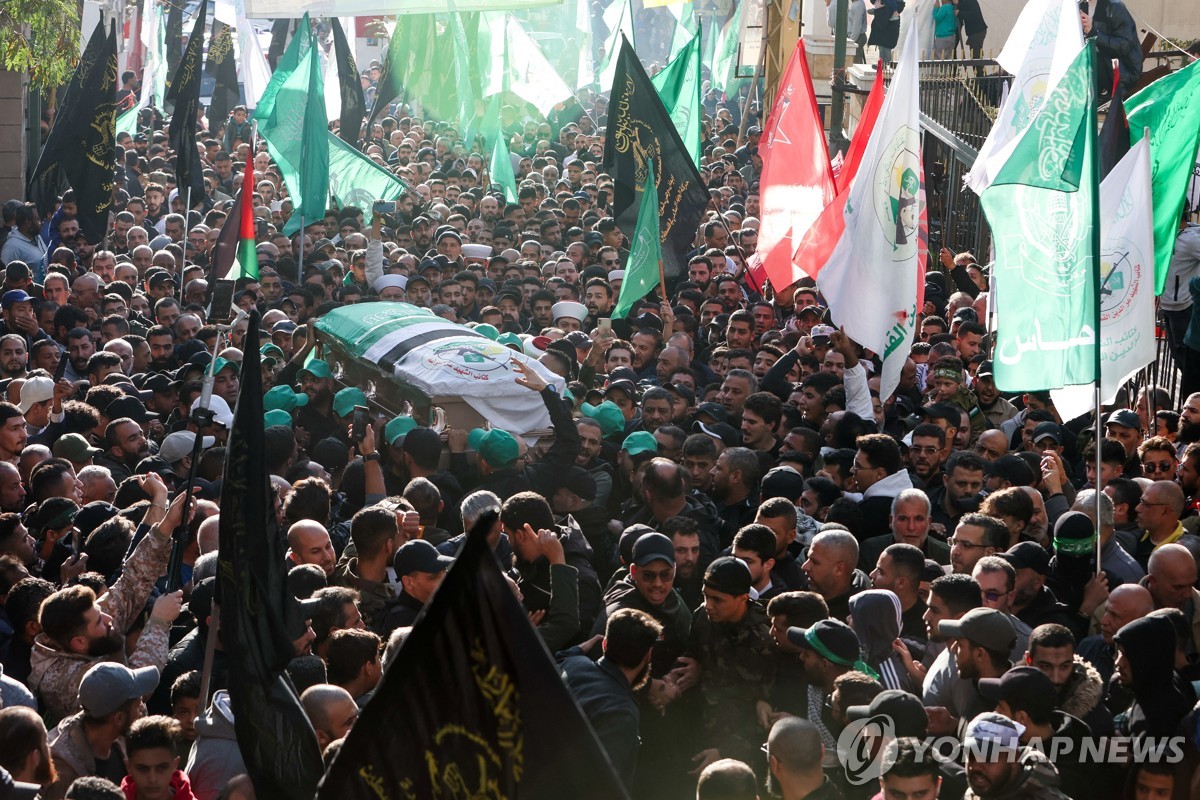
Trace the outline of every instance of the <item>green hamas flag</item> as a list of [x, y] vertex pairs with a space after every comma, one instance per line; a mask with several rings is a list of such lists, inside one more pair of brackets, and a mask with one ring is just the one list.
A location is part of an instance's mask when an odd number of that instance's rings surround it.
[[300, 22], [298, 29], [279, 59], [268, 83], [254, 110], [254, 119], [259, 122], [260, 128], [268, 122], [274, 110], [277, 96], [284, 83], [299, 67], [301, 58], [307, 53], [311, 43], [311, 30], [307, 13]]
[[405, 193], [413, 190], [402, 179], [380, 166], [333, 134], [328, 132], [328, 154], [329, 192], [340, 207], [353, 206], [367, 209], [375, 200], [395, 200]]
[[629, 257], [617, 304], [611, 313], [614, 318], [626, 318], [634, 303], [646, 296], [660, 281], [659, 266], [662, 260], [662, 252], [659, 234], [659, 222], [656, 185], [653, 162], [647, 161], [647, 178], [641, 195], [642, 199], [631, 244]]
[[511, 204], [518, 203], [517, 188], [509, 150], [506, 144], [503, 132], [498, 132], [494, 139], [491, 155], [491, 181], [503, 187], [506, 201]]
[[735, 77], [742, 24], [744, 3], [735, 3], [734, 12], [722, 28], [715, 41], [715, 50], [711, 67], [712, 79], [712, 88], [724, 92]]
[[1194, 174], [1189, 166], [1195, 164], [1200, 136], [1200, 62], [1193, 62], [1182, 69], [1157, 80], [1128, 100], [1125, 105], [1129, 123], [1131, 144], [1135, 144], [1143, 138], [1145, 128], [1149, 128], [1150, 138], [1155, 250], [1155, 294], [1163, 292], [1188, 186]]
[[667, 278], [686, 276], [686, 254], [691, 250], [700, 220], [709, 204], [709, 197], [693, 161], [630, 43], [624, 39], [617, 61], [610, 102], [603, 164], [614, 181], [613, 214], [622, 232], [634, 231], [648, 162], [652, 158], [658, 170], [657, 193], [664, 266]]
[[[471, 103], [471, 71], [463, 15], [400, 14], [397, 20], [367, 126], [403, 91], [408, 98], [420, 99], [429, 116], [441, 119], [459, 119], [464, 106]], [[448, 47], [448, 42], [454, 42], [454, 46]]]
[[289, 235], [300, 229], [302, 218], [311, 222], [324, 217], [329, 190], [329, 153], [327, 121], [318, 48], [310, 47], [297, 68], [281, 85], [274, 99], [271, 114], [260, 126], [259, 133], [267, 142], [269, 151], [280, 169], [293, 201], [293, 212], [283, 231]]
[[703, 113], [701, 102], [701, 38], [698, 32], [679, 53], [651, 80], [694, 162], [699, 168], [701, 156], [701, 120]]
[[1095, 84], [1092, 71], [1094, 44], [1087, 43], [1015, 144], [1012, 153], [980, 199], [995, 240], [996, 313], [1000, 322], [994, 360], [996, 386], [1006, 391], [1036, 391], [1090, 383], [1098, 380], [1099, 292], [1098, 194], [1095, 143]]

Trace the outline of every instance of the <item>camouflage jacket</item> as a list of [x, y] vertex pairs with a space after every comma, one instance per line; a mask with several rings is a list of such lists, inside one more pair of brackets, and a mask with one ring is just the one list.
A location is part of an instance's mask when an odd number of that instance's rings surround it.
[[742, 759], [753, 758], [757, 752], [764, 733], [758, 726], [755, 710], [757, 701], [765, 699], [776, 674], [779, 657], [770, 634], [770, 623], [762, 606], [751, 600], [745, 617], [737, 623], [712, 623], [704, 608], [698, 609], [693, 616], [688, 647], [689, 654], [698, 660], [701, 667], [700, 688], [704, 711], [705, 747], [716, 747], [723, 757]]
[[[1019, 768], [1008, 783], [996, 792], [988, 795], [989, 800], [1071, 800], [1058, 788], [1059, 778], [1057, 769], [1042, 752], [1027, 747], [1022, 749], [1018, 759]], [[968, 787], [962, 800], [980, 800], [980, 796]]]
[[[143, 629], [134, 652], [127, 657], [123, 651], [106, 657], [95, 658], [65, 651], [43, 634], [36, 637], [31, 657], [30, 689], [39, 696], [49, 724], [53, 724], [79, 710], [78, 687], [84, 673], [94, 664], [106, 660], [119, 661], [135, 668], [153, 665], [162, 671], [167, 658], [170, 626], [150, 620]], [[144, 608], [155, 581], [165, 573], [171, 547], [171, 538], [147, 533], [125, 563], [121, 576], [97, 602], [98, 606], [113, 618], [113, 630], [124, 634], [128, 631]]]
[[[83, 713], [79, 712], [64, 719], [55, 727], [48, 732], [47, 739], [56, 773], [58, 777], [42, 797], [51, 800], [63, 797], [67, 789], [75, 779], [95, 774], [96, 768], [96, 758], [86, 738], [83, 723]], [[114, 752], [120, 755], [121, 759], [125, 761], [125, 753], [122, 739], [117, 739], [113, 746]]]

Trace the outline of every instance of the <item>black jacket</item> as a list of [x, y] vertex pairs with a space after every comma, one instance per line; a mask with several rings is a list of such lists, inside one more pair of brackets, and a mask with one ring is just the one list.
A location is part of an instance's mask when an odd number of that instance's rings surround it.
[[[590, 630], [602, 607], [602, 587], [591, 563], [592, 555], [591, 548], [573, 519], [568, 516], [565, 524], [557, 526], [557, 533], [563, 545], [566, 563], [577, 571], [578, 579], [579, 629], [582, 633]], [[527, 611], [549, 610], [551, 606], [551, 564], [544, 556], [533, 562], [516, 561], [517, 580]]]
[[1119, 61], [1120, 75], [1118, 88], [1124, 99], [1128, 99], [1142, 72], [1142, 50], [1135, 23], [1128, 9], [1120, 0], [1098, 0], [1092, 22], [1092, 31], [1088, 38], [1095, 39], [1098, 51], [1096, 70], [1101, 95], [1107, 97], [1111, 93], [1112, 76], [1111, 59], [1115, 58]]
[[560, 653], [560, 674], [594, 730], [626, 788], [632, 786], [636, 768], [640, 739], [639, 735], [640, 713], [628, 681], [618, 667], [604, 658], [595, 663], [577, 647]]

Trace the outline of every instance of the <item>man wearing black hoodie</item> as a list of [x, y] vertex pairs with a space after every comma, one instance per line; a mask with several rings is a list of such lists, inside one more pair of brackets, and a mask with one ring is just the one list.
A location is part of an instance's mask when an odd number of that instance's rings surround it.
[[1195, 690], [1175, 673], [1176, 632], [1172, 623], [1163, 617], [1147, 616], [1130, 622], [1119, 630], [1114, 638], [1117, 648], [1115, 671], [1120, 683], [1132, 692], [1134, 700], [1118, 723], [1118, 733], [1134, 737], [1169, 737], [1175, 735], [1180, 723], [1196, 701]]

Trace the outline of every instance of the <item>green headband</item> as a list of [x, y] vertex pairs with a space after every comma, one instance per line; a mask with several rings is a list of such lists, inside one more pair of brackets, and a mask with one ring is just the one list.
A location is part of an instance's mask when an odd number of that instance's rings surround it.
[[1064, 539], [1056, 537], [1053, 540], [1053, 545], [1056, 553], [1075, 556], [1090, 556], [1093, 552], [1097, 537], [1094, 534], [1086, 538], [1076, 539]]
[[944, 367], [933, 370], [932, 378], [945, 378], [960, 383], [962, 382], [962, 375], [960, 371]]
[[879, 681], [880, 675], [862, 660], [849, 661], [835, 654], [817, 637], [816, 632], [813, 628], [809, 628], [805, 634], [806, 642], [820, 655], [831, 662], [840, 666], [850, 667]]

